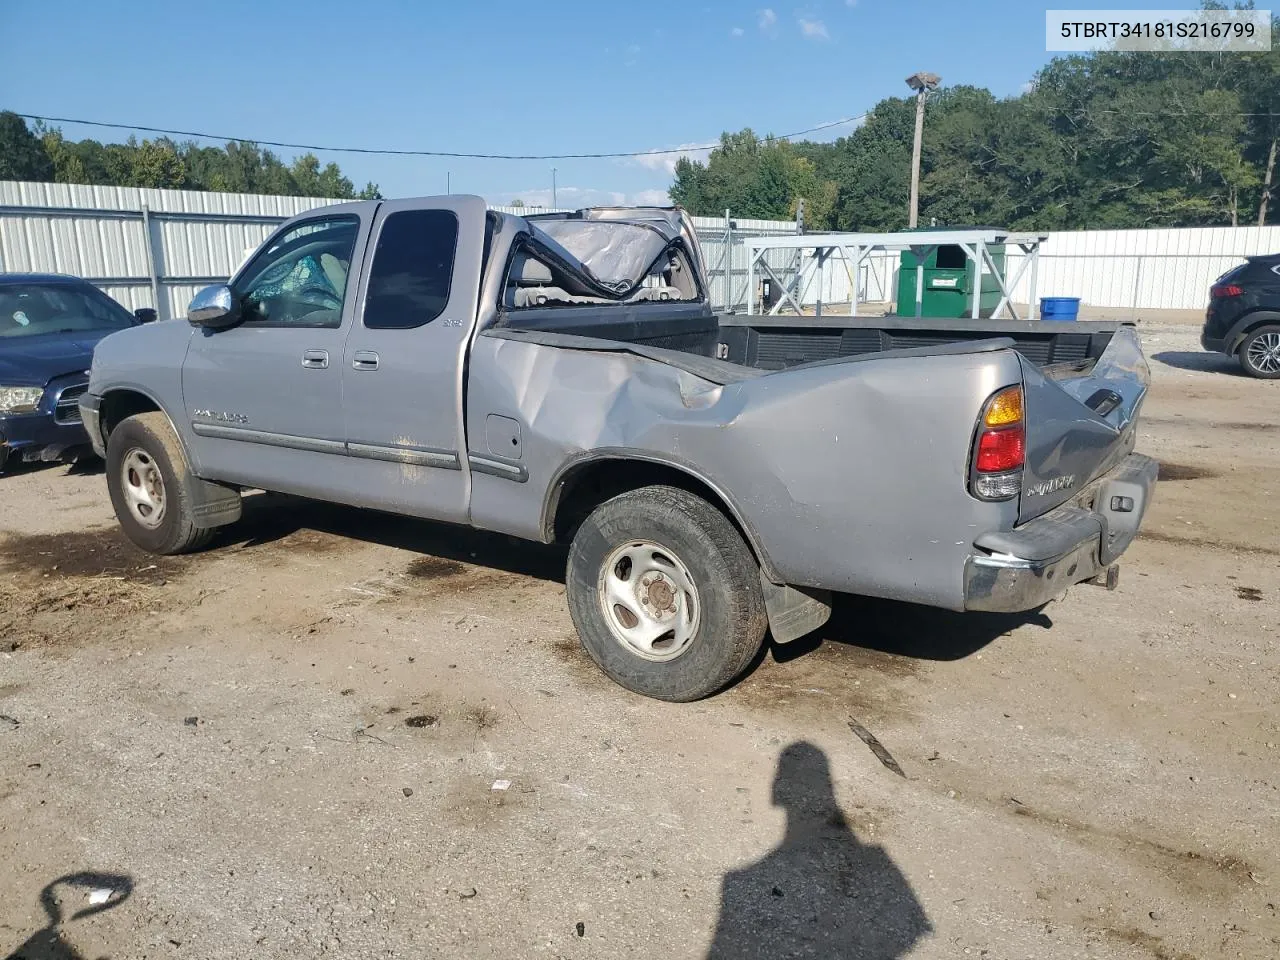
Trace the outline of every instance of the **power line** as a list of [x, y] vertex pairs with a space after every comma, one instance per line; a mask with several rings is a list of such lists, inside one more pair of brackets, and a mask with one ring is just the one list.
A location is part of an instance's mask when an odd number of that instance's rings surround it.
[[[408, 150], [353, 147], [339, 147], [280, 142], [243, 137], [234, 137], [146, 126], [79, 119], [23, 114], [16, 114], [25, 119], [54, 123], [73, 124], [104, 128], [213, 140], [247, 142], [262, 146], [322, 152], [402, 156], [418, 156], [475, 159], [516, 160], [549, 160], [654, 157], [713, 150], [720, 146], [720, 142], [644, 151], [530, 155], [497, 154], [431, 150]], [[792, 133], [777, 136], [773, 139], [787, 139], [863, 120], [869, 115], [865, 114], [825, 123]]]

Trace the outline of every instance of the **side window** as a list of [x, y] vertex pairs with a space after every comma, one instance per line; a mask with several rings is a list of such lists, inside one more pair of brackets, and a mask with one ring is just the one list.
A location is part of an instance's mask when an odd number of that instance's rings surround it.
[[340, 327], [343, 303], [359, 224], [358, 217], [345, 215], [305, 221], [274, 238], [270, 245], [255, 257], [235, 284], [246, 324], [277, 326]]
[[364, 326], [371, 329], [403, 329], [423, 326], [438, 318], [448, 304], [458, 232], [458, 220], [452, 212], [441, 210], [410, 210], [390, 214], [383, 222], [370, 268], [364, 313]]

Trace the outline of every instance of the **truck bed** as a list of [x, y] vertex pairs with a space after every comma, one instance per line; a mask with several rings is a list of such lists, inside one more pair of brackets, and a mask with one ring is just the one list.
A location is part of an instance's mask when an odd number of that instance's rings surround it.
[[1093, 321], [1073, 322], [952, 319], [891, 316], [877, 317], [825, 316], [821, 318], [719, 314], [718, 358], [761, 369], [777, 370], [809, 362], [895, 349], [935, 346], [973, 340], [1009, 337], [1023, 356], [1040, 367], [1062, 364], [1079, 364], [1100, 357], [1116, 330], [1129, 324], [1117, 321]]

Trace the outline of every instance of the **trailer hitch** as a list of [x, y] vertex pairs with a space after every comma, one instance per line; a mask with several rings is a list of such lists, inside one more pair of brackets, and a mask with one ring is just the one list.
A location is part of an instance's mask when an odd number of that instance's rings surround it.
[[1119, 564], [1111, 564], [1104, 570], [1086, 582], [1090, 584], [1105, 587], [1106, 590], [1113, 591], [1118, 588], [1119, 576]]

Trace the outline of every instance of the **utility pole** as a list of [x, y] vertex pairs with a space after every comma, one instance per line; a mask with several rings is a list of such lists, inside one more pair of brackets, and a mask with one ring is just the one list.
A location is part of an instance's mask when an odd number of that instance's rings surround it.
[[552, 209], [558, 209], [557, 194], [556, 177], [557, 171], [554, 166], [551, 171], [552, 175], [552, 185], [553, 189], [552, 204]]
[[909, 228], [917, 227], [919, 199], [919, 175], [921, 162], [922, 142], [925, 102], [928, 92], [938, 87], [941, 78], [935, 74], [924, 72], [918, 72], [905, 79], [909, 87], [917, 92], [917, 98], [910, 189]]
[[446, 193], [451, 196], [451, 171], [447, 171], [446, 176], [446, 180], [447, 186]]

